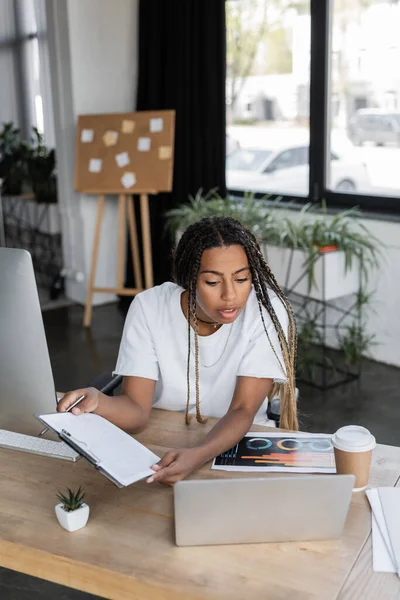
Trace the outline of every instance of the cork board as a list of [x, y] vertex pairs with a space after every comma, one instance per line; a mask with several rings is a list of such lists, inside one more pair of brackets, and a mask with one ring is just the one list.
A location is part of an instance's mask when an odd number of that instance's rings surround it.
[[86, 115], [79, 116], [76, 134], [75, 175], [75, 191], [98, 194], [127, 194], [168, 191], [172, 190], [174, 142], [175, 110], [164, 111], [144, 111], [133, 113], [121, 113]]

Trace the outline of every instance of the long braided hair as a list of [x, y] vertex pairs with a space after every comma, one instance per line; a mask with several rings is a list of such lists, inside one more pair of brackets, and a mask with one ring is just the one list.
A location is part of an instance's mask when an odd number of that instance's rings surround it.
[[[294, 430], [298, 430], [295, 390], [295, 360], [297, 340], [295, 320], [290, 303], [282, 291], [264, 258], [255, 236], [236, 219], [229, 217], [205, 217], [187, 228], [180, 239], [174, 255], [174, 281], [187, 291], [188, 354], [187, 367], [187, 391], [186, 422], [189, 423], [190, 381], [191, 325], [191, 319], [194, 325], [195, 380], [196, 404], [196, 420], [202, 424], [207, 420], [200, 413], [199, 372], [198, 321], [196, 310], [196, 288], [202, 254], [207, 249], [225, 246], [238, 245], [242, 246], [247, 256], [257, 299], [261, 318], [266, 335], [286, 377], [286, 383], [275, 383], [269, 395], [270, 400], [278, 394], [280, 395], [281, 411], [280, 423], [281, 427]], [[285, 306], [289, 319], [288, 336], [286, 337], [270, 300], [268, 289], [272, 290]], [[270, 340], [264, 318], [262, 307], [266, 309], [277, 332], [284, 362], [283, 366]]]

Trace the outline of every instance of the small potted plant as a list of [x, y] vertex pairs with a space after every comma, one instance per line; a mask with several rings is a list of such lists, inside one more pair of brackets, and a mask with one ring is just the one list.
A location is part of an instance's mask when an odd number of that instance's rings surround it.
[[85, 493], [80, 486], [76, 492], [67, 487], [67, 495], [59, 491], [56, 495], [61, 502], [55, 506], [55, 512], [58, 520], [61, 526], [68, 531], [72, 532], [84, 527], [88, 521], [89, 513], [89, 506], [83, 501]]
[[24, 184], [26, 179], [26, 166], [25, 162], [26, 156], [26, 146], [21, 140], [20, 130], [14, 126], [12, 122], [4, 123], [0, 133], [0, 177], [3, 181], [2, 184], [3, 188], [2, 190], [4, 195], [18, 196], [22, 193]]
[[52, 204], [57, 203], [57, 184], [55, 171], [56, 169], [56, 158], [54, 149], [48, 149], [45, 144], [43, 135], [34, 126], [33, 130], [34, 134], [30, 145], [27, 152], [27, 167], [31, 185], [37, 202], [45, 204]]
[[272, 269], [277, 275], [279, 283], [297, 293], [317, 300], [326, 301], [356, 293], [360, 286], [360, 281], [366, 282], [370, 271], [379, 265], [380, 250], [378, 241], [365, 227], [360, 221], [360, 212], [355, 208], [341, 211], [333, 215], [328, 214], [326, 203], [322, 201], [320, 209], [310, 204], [305, 205], [296, 217], [283, 217], [280, 224], [281, 230], [279, 244], [276, 246], [268, 241], [267, 250], [267, 257]]

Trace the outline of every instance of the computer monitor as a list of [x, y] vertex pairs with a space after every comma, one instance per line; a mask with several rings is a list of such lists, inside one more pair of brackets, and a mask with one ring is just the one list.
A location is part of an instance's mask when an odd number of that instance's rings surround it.
[[35, 413], [46, 413], [55, 411], [57, 403], [55, 388], [35, 279], [31, 256], [26, 250], [0, 247], [0, 429], [33, 435], [38, 435], [42, 427], [34, 416]]

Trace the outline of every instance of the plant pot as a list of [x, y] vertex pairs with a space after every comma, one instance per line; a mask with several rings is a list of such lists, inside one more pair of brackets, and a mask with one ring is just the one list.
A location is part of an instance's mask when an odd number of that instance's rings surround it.
[[3, 175], [2, 192], [4, 196], [17, 196], [21, 195], [24, 178], [23, 172], [19, 168], [14, 167], [9, 169], [6, 174]]
[[89, 506], [85, 503], [78, 509], [74, 511], [66, 511], [61, 503], [55, 506], [55, 512], [58, 520], [61, 526], [68, 531], [72, 532], [84, 527], [88, 521], [89, 515]]
[[51, 177], [45, 180], [37, 179], [32, 179], [32, 186], [35, 197], [37, 202], [43, 204], [53, 204], [57, 203], [57, 183], [55, 177]]
[[266, 245], [264, 249], [264, 255], [280, 286], [299, 294], [316, 300], [327, 301], [346, 296], [357, 292], [359, 288], [359, 273], [357, 268], [345, 270], [345, 257], [343, 251], [335, 250], [331, 247], [321, 249], [320, 254], [313, 266], [315, 282], [309, 290], [309, 280], [307, 274], [307, 267], [308, 255], [303, 249], [294, 249], [289, 276], [288, 274], [292, 249]]
[[4, 196], [20, 196], [22, 192], [22, 182], [20, 181], [16, 181], [14, 182], [4, 178], [2, 192]]

